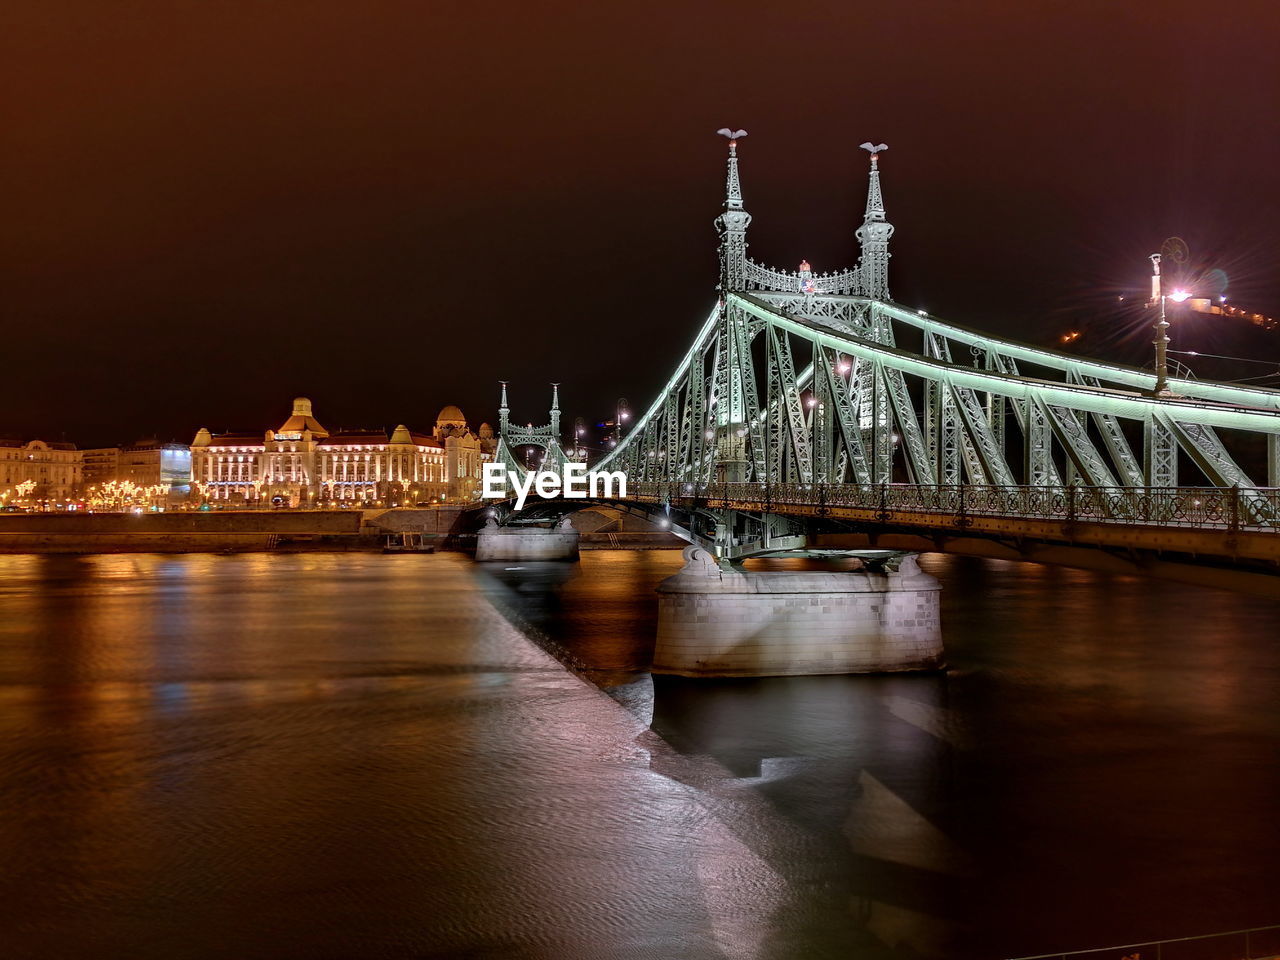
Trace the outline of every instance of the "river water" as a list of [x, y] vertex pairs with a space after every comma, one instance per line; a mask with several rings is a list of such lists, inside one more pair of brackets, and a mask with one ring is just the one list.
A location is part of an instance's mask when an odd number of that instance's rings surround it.
[[933, 675], [684, 681], [647, 675], [657, 608], [653, 586], [680, 566], [678, 552], [586, 552], [580, 564], [475, 564], [461, 555], [0, 556], [0, 956], [8, 958], [319, 958], [497, 957], [652, 958], [1004, 957], [1280, 923], [1280, 654], [1277, 603], [1224, 592], [1057, 568], [927, 555], [921, 565], [943, 581], [948, 670]]

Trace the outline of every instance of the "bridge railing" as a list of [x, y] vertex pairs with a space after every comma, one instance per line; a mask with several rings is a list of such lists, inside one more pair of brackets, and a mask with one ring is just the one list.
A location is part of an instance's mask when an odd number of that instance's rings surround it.
[[742, 506], [767, 512], [773, 507], [852, 508], [886, 514], [910, 512], [958, 516], [980, 516], [1258, 531], [1280, 530], [1280, 488], [1034, 486], [879, 484], [801, 484], [637, 482], [628, 484], [629, 496], [658, 502], [704, 501], [713, 506]]

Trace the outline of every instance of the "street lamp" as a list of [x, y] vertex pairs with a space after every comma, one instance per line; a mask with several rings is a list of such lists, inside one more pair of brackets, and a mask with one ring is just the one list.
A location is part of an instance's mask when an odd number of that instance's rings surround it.
[[1166, 300], [1173, 300], [1176, 304], [1187, 300], [1190, 295], [1186, 290], [1176, 290], [1169, 294], [1163, 293], [1161, 271], [1161, 254], [1157, 253], [1149, 256], [1153, 266], [1151, 304], [1159, 303], [1159, 318], [1154, 327], [1156, 336], [1153, 342], [1155, 347], [1156, 382], [1153, 393], [1158, 396], [1170, 396], [1171, 392], [1168, 383], [1167, 349], [1170, 339], [1167, 332], [1169, 325], [1166, 316]]
[[624, 431], [623, 422], [630, 418], [629, 404], [626, 398], [619, 398], [616, 405], [616, 413], [615, 426], [617, 442], [621, 443]]

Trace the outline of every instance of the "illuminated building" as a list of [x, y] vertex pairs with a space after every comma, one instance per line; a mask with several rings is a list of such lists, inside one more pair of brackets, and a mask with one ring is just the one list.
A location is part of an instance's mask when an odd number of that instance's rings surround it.
[[451, 405], [441, 410], [432, 434], [413, 432], [401, 423], [388, 435], [384, 430], [330, 433], [314, 416], [309, 398], [296, 398], [289, 418], [281, 426], [264, 434], [228, 433], [216, 435], [201, 427], [191, 446], [193, 485], [207, 500], [297, 505], [366, 502], [406, 505], [475, 499], [478, 493], [486, 435], [493, 437], [487, 423], [476, 434], [470, 430], [460, 409]]
[[8, 491], [27, 481], [35, 483], [28, 499], [39, 500], [66, 500], [73, 496], [81, 482], [82, 474], [81, 452], [70, 443], [55, 443], [37, 440], [22, 444], [15, 441], [0, 439], [0, 491]]
[[191, 454], [188, 445], [175, 443], [161, 443], [151, 440], [124, 446], [81, 450], [83, 464], [82, 481], [85, 488], [115, 481], [132, 483], [144, 487], [166, 485], [176, 493], [184, 493], [188, 491], [191, 475]]

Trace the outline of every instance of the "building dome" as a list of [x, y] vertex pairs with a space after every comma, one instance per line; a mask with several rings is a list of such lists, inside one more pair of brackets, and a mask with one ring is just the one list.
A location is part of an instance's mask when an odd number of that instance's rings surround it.
[[465, 418], [461, 410], [456, 406], [451, 404], [443, 408], [438, 414], [437, 419], [437, 424], [465, 425]]
[[328, 437], [328, 431], [314, 418], [311, 401], [303, 396], [293, 399], [291, 416], [274, 432], [278, 434], [283, 434], [295, 438], [300, 437], [305, 431], [309, 431], [313, 437]]
[[478, 430], [478, 434], [481, 439], [492, 439], [494, 436], [494, 431], [491, 425], [486, 422], [481, 424]]

